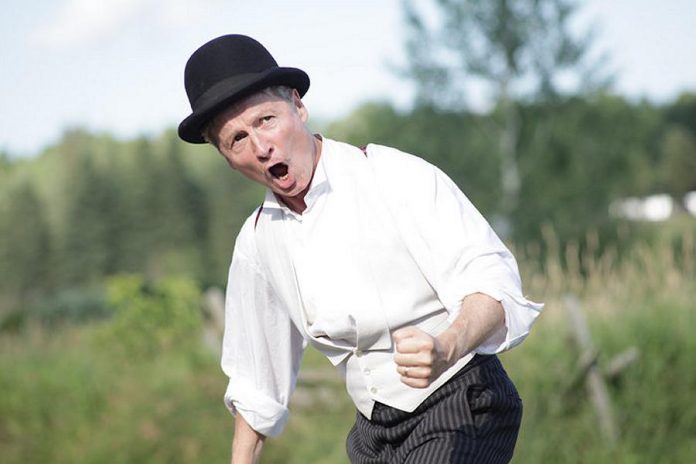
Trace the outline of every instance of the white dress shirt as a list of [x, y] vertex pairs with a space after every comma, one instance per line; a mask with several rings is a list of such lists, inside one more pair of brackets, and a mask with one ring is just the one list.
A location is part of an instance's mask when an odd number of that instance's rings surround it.
[[505, 313], [505, 333], [497, 334], [477, 348], [476, 353], [495, 353], [514, 347], [525, 338], [543, 306], [524, 299], [515, 259], [463, 193], [441, 170], [419, 158], [388, 147], [369, 144], [366, 156], [356, 147], [324, 138], [320, 158], [305, 200], [307, 208], [301, 215], [293, 212], [268, 191], [260, 214], [253, 213], [243, 226], [237, 238], [228, 280], [222, 368], [230, 379], [224, 401], [233, 413], [239, 412], [256, 432], [273, 436], [281, 432], [287, 420], [290, 395], [294, 388], [303, 351], [308, 342], [325, 354], [345, 378], [347, 389], [358, 410], [369, 419], [375, 400], [405, 411], [413, 411], [429, 394], [444, 383], [471, 359], [473, 353], [464, 357], [427, 388], [417, 389], [401, 384], [393, 357], [392, 331], [412, 324], [433, 335], [439, 335], [457, 316], [464, 296], [481, 292], [501, 302]]

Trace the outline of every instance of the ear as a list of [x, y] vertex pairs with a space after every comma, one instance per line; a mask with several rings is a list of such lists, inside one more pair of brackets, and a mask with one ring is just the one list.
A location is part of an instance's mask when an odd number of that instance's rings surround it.
[[307, 122], [309, 116], [308, 111], [301, 99], [300, 95], [296, 89], [293, 89], [293, 105], [300, 116], [302, 121], [305, 123]]

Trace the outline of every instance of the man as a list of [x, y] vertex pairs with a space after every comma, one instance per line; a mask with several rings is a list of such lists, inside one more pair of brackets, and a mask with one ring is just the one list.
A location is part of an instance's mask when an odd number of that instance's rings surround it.
[[186, 66], [185, 85], [193, 112], [178, 126], [181, 139], [193, 143], [212, 143], [232, 168], [268, 188], [264, 203], [246, 221], [237, 238], [228, 280], [222, 366], [230, 379], [224, 401], [236, 417], [232, 462], [257, 462], [265, 436], [279, 434], [285, 424], [303, 350], [310, 342], [336, 366], [358, 411], [346, 447], [353, 463], [384, 463], [507, 462], [511, 458], [521, 418], [521, 401], [495, 354], [522, 342], [542, 307], [523, 298], [516, 261], [464, 195], [444, 173], [419, 158], [388, 147], [369, 145], [364, 150], [310, 133], [306, 125], [309, 114], [301, 99], [309, 87], [309, 77], [300, 69], [279, 67], [264, 46], [244, 35], [228, 35], [211, 40], [193, 53]]

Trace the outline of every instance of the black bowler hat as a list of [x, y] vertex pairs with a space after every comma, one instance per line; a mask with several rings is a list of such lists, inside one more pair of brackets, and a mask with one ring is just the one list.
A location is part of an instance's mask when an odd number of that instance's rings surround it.
[[192, 54], [185, 67], [185, 87], [192, 110], [191, 114], [180, 123], [178, 133], [180, 138], [190, 143], [205, 143], [201, 133], [205, 126], [216, 114], [230, 105], [248, 96], [269, 86], [282, 85], [296, 89], [302, 97], [309, 89], [309, 77], [305, 72], [297, 68], [279, 67], [273, 57], [258, 41], [243, 35], [225, 35], [209, 41]]

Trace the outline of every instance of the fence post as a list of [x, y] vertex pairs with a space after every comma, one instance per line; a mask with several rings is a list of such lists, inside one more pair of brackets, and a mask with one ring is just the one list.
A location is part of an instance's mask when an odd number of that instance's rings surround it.
[[203, 296], [203, 309], [206, 317], [204, 322], [203, 333], [204, 344], [215, 356], [219, 356], [221, 352], [222, 339], [224, 331], [224, 294], [220, 289], [213, 287], [205, 292]]
[[586, 371], [585, 382], [598, 415], [601, 430], [610, 445], [615, 447], [619, 438], [619, 433], [615, 422], [609, 395], [603, 374], [596, 362], [597, 358], [595, 349], [593, 345], [588, 325], [577, 298], [568, 294], [563, 300], [570, 319], [570, 324], [574, 338], [581, 351], [580, 359], [590, 359], [591, 361]]

